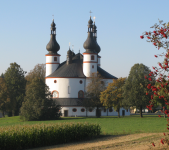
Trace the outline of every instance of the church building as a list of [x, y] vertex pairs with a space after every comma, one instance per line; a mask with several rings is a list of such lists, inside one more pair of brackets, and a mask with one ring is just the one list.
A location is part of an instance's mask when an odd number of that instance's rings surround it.
[[[93, 22], [90, 15], [88, 23], [88, 35], [86, 40], [83, 45], [85, 50], [81, 55], [80, 51], [76, 55], [70, 48], [67, 52], [67, 58], [64, 62], [60, 63], [60, 59], [61, 55], [57, 52], [60, 50], [60, 46], [56, 40], [56, 26], [53, 19], [51, 26], [51, 37], [49, 42], [45, 48], [49, 51], [46, 55], [46, 84], [51, 92], [53, 96], [54, 101], [61, 106], [61, 110], [62, 117], [81, 116], [96, 116], [96, 108], [92, 109], [86, 110], [86, 108], [82, 106], [82, 101], [84, 100], [84, 96], [85, 90], [89, 82], [89, 78], [91, 77], [92, 73], [98, 73], [102, 76], [104, 81], [106, 82], [106, 86], [111, 83], [118, 78], [110, 74], [101, 68], [101, 56], [98, 55], [101, 49], [97, 42], [97, 31], [96, 26]], [[118, 116], [118, 112], [112, 108], [105, 109], [100, 109], [101, 116]], [[120, 108], [120, 115], [130, 115], [130, 111], [123, 108]]]

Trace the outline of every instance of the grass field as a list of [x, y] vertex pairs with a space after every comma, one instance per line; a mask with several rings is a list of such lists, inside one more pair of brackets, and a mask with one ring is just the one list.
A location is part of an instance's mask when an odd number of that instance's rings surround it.
[[37, 124], [44, 123], [48, 124], [53, 123], [74, 122], [83, 122], [94, 123], [98, 123], [101, 125], [102, 133], [102, 134], [113, 135], [129, 134], [140, 133], [153, 133], [164, 132], [168, 132], [166, 124], [167, 124], [167, 119], [164, 119], [163, 116], [160, 118], [156, 115], [146, 115], [142, 118], [136, 115], [132, 115], [134, 116], [127, 116], [119, 118], [118, 118], [114, 116], [107, 116], [99, 118], [95, 118], [77, 117], [71, 117], [61, 118], [60, 120], [42, 121], [28, 121], [24, 122], [20, 121], [19, 116], [14, 117], [10, 117], [0, 118], [0, 127], [3, 126], [17, 125], [30, 124]]

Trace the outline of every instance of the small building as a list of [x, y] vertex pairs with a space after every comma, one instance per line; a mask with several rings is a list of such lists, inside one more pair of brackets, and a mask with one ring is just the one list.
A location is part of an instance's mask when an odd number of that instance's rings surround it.
[[[99, 53], [101, 49], [97, 42], [97, 32], [95, 23], [94, 21], [94, 25], [91, 16], [88, 22], [88, 35], [86, 40], [83, 45], [84, 49], [83, 55], [80, 52], [76, 54], [69, 48], [66, 57], [68, 59], [61, 63], [60, 60], [61, 55], [57, 52], [60, 50], [60, 46], [56, 40], [56, 26], [53, 19], [51, 26], [51, 37], [49, 42], [45, 48], [49, 51], [46, 55], [46, 76], [45, 81], [49, 88], [53, 96], [53, 98], [56, 103], [61, 105], [61, 112], [63, 117], [72, 116], [96, 116], [96, 109], [91, 109], [87, 110], [82, 106], [82, 102], [84, 99], [84, 95], [85, 89], [89, 82], [89, 78], [91, 77], [92, 73], [99, 73], [103, 77], [106, 84], [113, 82], [113, 80], [117, 78], [104, 70], [101, 66], [101, 57]], [[100, 110], [101, 116], [115, 116], [119, 114], [112, 108], [106, 110], [104, 108]], [[120, 110], [120, 115], [130, 115], [130, 111], [122, 108]]]

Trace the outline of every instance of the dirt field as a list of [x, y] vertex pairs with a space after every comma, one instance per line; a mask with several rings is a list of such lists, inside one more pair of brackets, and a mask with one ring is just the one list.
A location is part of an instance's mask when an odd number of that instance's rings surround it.
[[[110, 150], [151, 150], [149, 149], [162, 150], [169, 149], [169, 147], [167, 147], [165, 143], [165, 145], [160, 144], [160, 139], [164, 137], [162, 133], [143, 133], [139, 134], [126, 135], [116, 136], [106, 136], [95, 139], [88, 141], [79, 142], [66, 144], [58, 145], [54, 146], [44, 147], [33, 149], [30, 150], [105, 150], [103, 149]], [[151, 142], [154, 142], [156, 146], [154, 147], [152, 146]]]

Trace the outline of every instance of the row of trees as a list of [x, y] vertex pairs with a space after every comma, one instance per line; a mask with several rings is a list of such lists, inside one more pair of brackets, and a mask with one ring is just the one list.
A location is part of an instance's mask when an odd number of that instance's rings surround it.
[[[142, 109], [146, 107], [148, 105], [151, 98], [151, 92], [146, 95], [147, 85], [148, 84], [150, 84], [150, 81], [145, 79], [145, 76], [149, 76], [150, 69], [146, 66], [142, 64], [135, 64], [131, 69], [128, 78], [120, 78], [116, 80], [113, 81], [113, 83], [109, 83], [107, 87], [105, 82], [101, 76], [97, 73], [97, 77], [94, 73], [91, 79], [90, 77], [90, 82], [87, 87], [86, 92], [86, 99], [83, 104], [86, 108], [92, 107], [96, 107], [96, 116], [99, 117], [99, 108], [103, 107], [107, 108], [114, 107], [114, 108], [118, 113], [118, 117], [120, 117], [120, 113], [119, 112], [121, 107], [128, 109], [131, 106], [136, 106], [136, 108], [139, 108], [140, 112], [140, 117], [142, 117]], [[155, 78], [153, 75], [151, 84], [155, 84]]]
[[46, 86], [45, 81], [45, 64], [40, 64], [36, 65], [34, 69], [29, 72], [25, 77], [26, 72], [22, 70], [22, 68], [16, 63], [11, 63], [9, 68], [6, 70], [5, 74], [1, 74], [0, 81], [0, 109], [4, 117], [4, 112], [8, 112], [8, 116], [20, 115], [21, 119], [32, 120], [53, 119], [55, 119], [59, 117], [59, 113], [58, 112], [60, 108], [60, 107], [55, 104], [51, 98], [51, 93], [49, 92], [49, 88]]

